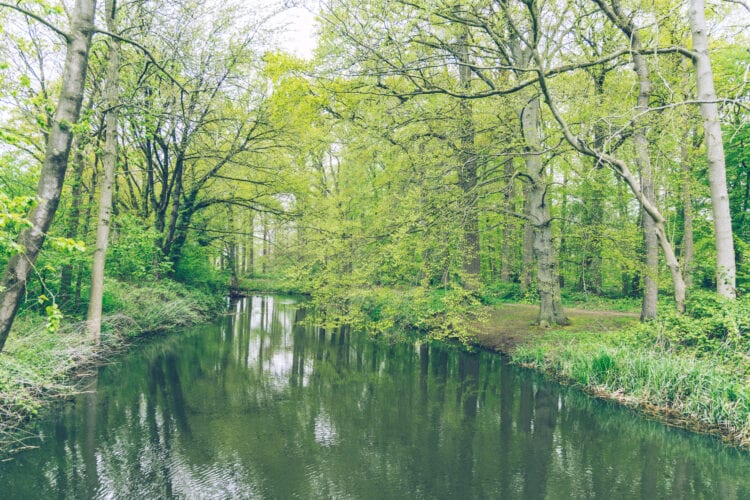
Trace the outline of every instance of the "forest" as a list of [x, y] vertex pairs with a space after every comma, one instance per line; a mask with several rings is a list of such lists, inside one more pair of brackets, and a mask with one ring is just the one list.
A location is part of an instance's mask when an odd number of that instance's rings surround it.
[[[746, 1], [660, 0], [328, 0], [306, 7], [315, 15], [316, 45], [309, 57], [281, 47], [287, 33], [277, 19], [294, 4], [144, 0], [0, 1], [0, 395], [3, 421], [20, 423], [39, 411], [38, 395], [66, 390], [68, 374], [133, 336], [202, 322], [218, 313], [226, 298], [257, 290], [308, 296], [320, 323], [398, 339], [406, 336], [483, 346], [476, 324], [502, 323], [507, 304], [533, 304], [532, 339], [512, 343], [511, 359], [631, 404], [643, 402], [744, 446], [750, 444], [750, 89], [750, 6]], [[606, 333], [569, 310], [614, 311], [635, 319]]]

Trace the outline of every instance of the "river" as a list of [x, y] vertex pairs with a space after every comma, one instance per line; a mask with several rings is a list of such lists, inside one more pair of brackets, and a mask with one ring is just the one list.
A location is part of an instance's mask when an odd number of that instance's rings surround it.
[[0, 497], [16, 499], [67, 498], [233, 498], [432, 498], [645, 498], [750, 498], [750, 456], [712, 439], [649, 421], [629, 410], [588, 397], [575, 389], [550, 382], [531, 370], [513, 367], [493, 353], [470, 354], [438, 344], [390, 344], [347, 330], [325, 331], [299, 321], [305, 312], [293, 298], [256, 295], [233, 303], [228, 314], [215, 323], [147, 340], [110, 365], [100, 367], [85, 393], [50, 410], [35, 426], [41, 437], [37, 449], [26, 450], [0, 465]]

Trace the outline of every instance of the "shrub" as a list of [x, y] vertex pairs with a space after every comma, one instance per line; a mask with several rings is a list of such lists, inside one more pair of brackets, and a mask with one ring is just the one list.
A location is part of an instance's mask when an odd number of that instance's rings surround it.
[[108, 249], [106, 267], [108, 276], [131, 282], [153, 281], [159, 275], [166, 275], [171, 269], [171, 264], [165, 261], [155, 243], [159, 235], [153, 228], [143, 229], [149, 227], [136, 217], [128, 214], [124, 214], [117, 217], [113, 229], [110, 245]]
[[499, 281], [494, 283], [485, 285], [482, 288], [480, 292], [480, 297], [483, 303], [488, 304], [494, 304], [502, 302], [515, 301], [521, 300], [523, 295], [521, 292], [520, 284]]
[[655, 326], [659, 337], [671, 344], [688, 347], [694, 347], [705, 351], [718, 349], [726, 343], [747, 345], [750, 331], [750, 297], [747, 296], [732, 300], [710, 292], [695, 292], [686, 303], [686, 313], [682, 316], [670, 311], [662, 314], [652, 327]]

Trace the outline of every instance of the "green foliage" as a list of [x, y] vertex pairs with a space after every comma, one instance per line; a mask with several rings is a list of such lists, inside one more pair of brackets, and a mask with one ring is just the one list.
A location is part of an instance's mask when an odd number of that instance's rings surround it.
[[701, 351], [713, 351], [731, 347], [747, 350], [750, 346], [750, 296], [744, 296], [734, 300], [722, 297], [715, 293], [698, 291], [692, 294], [686, 304], [686, 313], [682, 316], [669, 310], [661, 314], [657, 321], [639, 327], [647, 334], [655, 330], [657, 337], [668, 345], [696, 348]]
[[522, 297], [521, 289], [519, 283], [512, 283], [497, 281], [490, 284], [485, 284], [481, 289], [480, 294], [482, 302], [490, 305], [504, 302], [519, 301]]
[[447, 289], [429, 289], [421, 287], [405, 288], [379, 288], [350, 289], [346, 294], [335, 294], [325, 297], [317, 294], [313, 296], [313, 302], [319, 314], [317, 320], [322, 320], [328, 326], [350, 325], [353, 329], [367, 332], [372, 335], [382, 335], [390, 337], [402, 337], [406, 331], [436, 339], [456, 339], [467, 344], [473, 337], [472, 322], [481, 319], [480, 303], [474, 294], [460, 287], [454, 287]]
[[262, 276], [256, 275], [251, 278], [242, 278], [238, 281], [240, 290], [260, 292], [288, 294], [301, 294], [302, 290], [297, 282], [292, 277], [284, 275], [264, 275]]
[[[624, 312], [636, 312], [640, 311], [642, 299], [639, 297], [612, 297], [600, 295], [596, 295], [575, 290], [564, 289], [562, 295], [563, 301], [566, 305], [589, 310], [623, 311]], [[672, 305], [666, 305], [667, 308]]]
[[219, 293], [224, 291], [226, 284], [226, 275], [212, 266], [210, 260], [210, 249], [193, 242], [188, 242], [183, 248], [180, 260], [174, 271], [173, 277], [178, 281], [194, 286], [205, 288], [214, 292]]
[[129, 214], [123, 214], [116, 219], [107, 255], [106, 267], [108, 276], [131, 282], [153, 281], [158, 276], [163, 276], [171, 270], [171, 264], [164, 259], [156, 245], [159, 235], [157, 231], [147, 225], [137, 217]]
[[27, 214], [34, 204], [34, 198], [30, 196], [23, 196], [11, 197], [0, 191], [0, 255], [4, 254], [7, 255], [21, 251], [23, 250], [16, 242], [16, 238], [21, 230], [30, 226], [30, 222], [26, 218]]

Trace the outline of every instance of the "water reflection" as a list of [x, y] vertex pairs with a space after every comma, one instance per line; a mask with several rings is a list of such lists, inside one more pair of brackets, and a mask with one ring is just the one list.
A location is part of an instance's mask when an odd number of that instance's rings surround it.
[[160, 339], [130, 354], [118, 364], [102, 368], [87, 392], [39, 426], [44, 438], [40, 449], [24, 453], [0, 466], [0, 483], [12, 498], [66, 497], [71, 498], [444, 498], [750, 498], [750, 463], [747, 456], [701, 437], [670, 429], [546, 381], [532, 372], [513, 368], [491, 354], [470, 355], [436, 346], [379, 344], [345, 328], [327, 331], [304, 325], [304, 312], [292, 300], [275, 297], [254, 297], [239, 301], [219, 324]]

